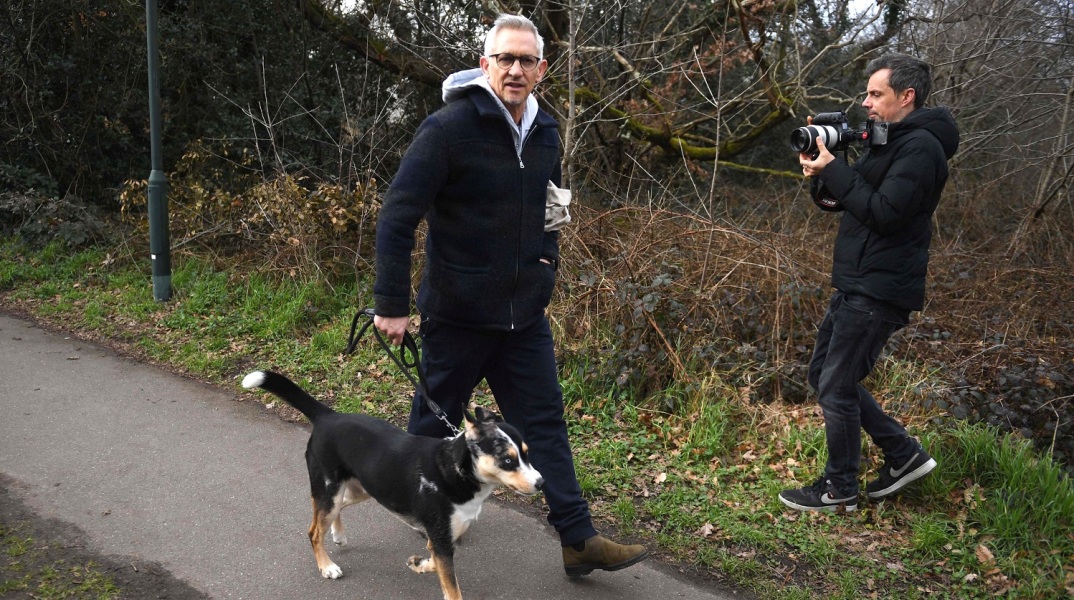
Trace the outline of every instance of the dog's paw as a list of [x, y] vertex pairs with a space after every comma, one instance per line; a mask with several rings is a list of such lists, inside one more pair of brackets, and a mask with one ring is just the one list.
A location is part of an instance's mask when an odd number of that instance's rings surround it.
[[321, 574], [324, 578], [329, 579], [339, 579], [342, 575], [342, 569], [337, 565], [331, 562], [328, 566], [321, 570]]
[[427, 557], [421, 557], [416, 555], [410, 557], [407, 562], [407, 566], [413, 571], [417, 573], [426, 573], [435, 571], [435, 567], [431, 558]]
[[348, 542], [346, 534], [346, 530], [341, 527], [337, 527], [334, 523], [331, 527], [331, 535], [334, 543], [341, 546], [345, 546]]

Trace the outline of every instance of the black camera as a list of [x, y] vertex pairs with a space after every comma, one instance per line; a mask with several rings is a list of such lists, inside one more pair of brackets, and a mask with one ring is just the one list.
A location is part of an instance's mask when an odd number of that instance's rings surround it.
[[851, 129], [845, 111], [820, 113], [813, 117], [811, 125], [793, 130], [790, 137], [791, 148], [796, 152], [810, 154], [814, 159], [820, 154], [816, 141], [818, 137], [822, 139], [825, 146], [833, 153], [846, 150], [853, 141], [863, 143], [866, 147], [886, 144], [889, 123], [869, 120], [857, 130]]

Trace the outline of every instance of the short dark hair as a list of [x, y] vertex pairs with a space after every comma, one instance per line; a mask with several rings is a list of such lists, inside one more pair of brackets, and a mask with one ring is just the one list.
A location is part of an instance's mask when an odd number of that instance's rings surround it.
[[914, 107], [919, 109], [924, 105], [931, 91], [932, 83], [931, 66], [927, 63], [911, 56], [900, 54], [887, 54], [871, 60], [866, 67], [867, 75], [871, 76], [879, 70], [890, 69], [889, 84], [892, 89], [899, 93], [911, 88], [915, 90]]

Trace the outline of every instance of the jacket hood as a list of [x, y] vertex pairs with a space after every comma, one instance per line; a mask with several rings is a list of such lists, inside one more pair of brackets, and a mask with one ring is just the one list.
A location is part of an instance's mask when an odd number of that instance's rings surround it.
[[892, 126], [893, 130], [900, 132], [907, 132], [914, 129], [925, 129], [934, 135], [941, 144], [947, 159], [951, 159], [958, 149], [960, 138], [959, 132], [952, 113], [945, 107], [916, 109], [901, 121]]
[[514, 136], [516, 145], [520, 151], [525, 132], [529, 131], [538, 114], [539, 107], [536, 99], [532, 93], [527, 97], [521, 124], [515, 122], [509, 111], [491, 87], [487, 78], [481, 68], [475, 68], [454, 73], [448, 76], [442, 84], [442, 98], [446, 104], [453, 102], [468, 96], [475, 89], [483, 89], [495, 102], [510, 127]]
[[[491, 87], [481, 68], [475, 68], [454, 73], [448, 76], [442, 84], [442, 98], [446, 104], [464, 97], [471, 89], [478, 88], [484, 89], [498, 102], [502, 103]], [[538, 102], [531, 93], [526, 101], [525, 114], [535, 114], [538, 109]]]
[[480, 67], [453, 73], [446, 78], [442, 85], [442, 100], [447, 104], [464, 97], [470, 89], [477, 87], [481, 87], [491, 92], [491, 88], [488, 85], [487, 81]]

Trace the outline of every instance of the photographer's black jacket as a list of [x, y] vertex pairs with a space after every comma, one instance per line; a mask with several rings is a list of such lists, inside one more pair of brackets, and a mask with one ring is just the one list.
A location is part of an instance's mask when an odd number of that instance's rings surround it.
[[922, 108], [914, 111], [901, 121], [890, 124], [888, 144], [870, 147], [852, 167], [840, 160], [830, 162], [813, 182], [814, 197], [830, 197], [838, 200], [843, 212], [834, 248], [832, 286], [844, 292], [862, 294], [908, 310], [922, 310], [924, 302], [929, 247], [932, 233], [931, 220], [948, 177], [947, 161], [955, 154], [960, 139], [954, 116], [945, 108]]

